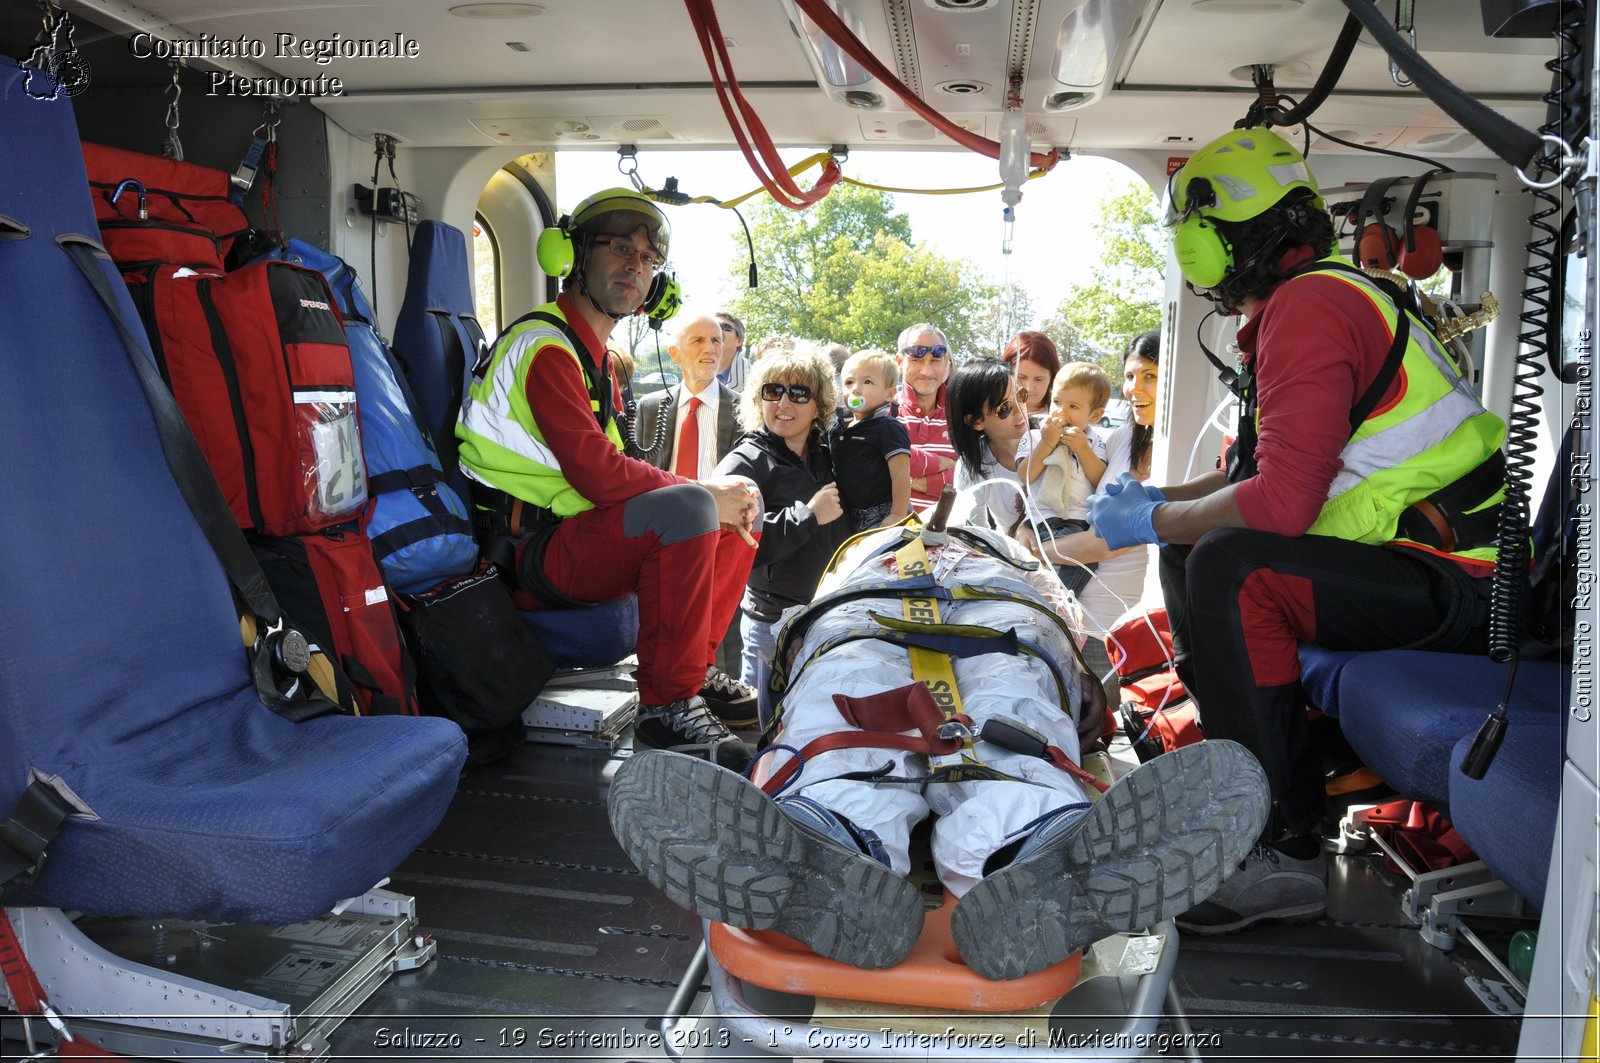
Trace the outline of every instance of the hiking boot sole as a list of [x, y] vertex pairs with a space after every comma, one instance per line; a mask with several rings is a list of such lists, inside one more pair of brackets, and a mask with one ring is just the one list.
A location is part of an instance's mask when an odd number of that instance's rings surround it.
[[1112, 933], [1134, 931], [1169, 919], [1206, 899], [1252, 848], [1267, 818], [1269, 803], [1267, 779], [1255, 758], [1238, 743], [1210, 739], [1152, 759], [1117, 781], [1059, 840], [985, 878], [962, 898], [953, 913], [952, 934], [965, 963], [991, 980], [1015, 978], [1037, 971]]
[[615, 837], [646, 878], [675, 903], [709, 919], [740, 928], [772, 930], [805, 943], [820, 955], [862, 968], [886, 968], [904, 960], [920, 934], [924, 907], [916, 889], [881, 863], [847, 849], [791, 820], [771, 799], [739, 775], [696, 758], [659, 751], [637, 752], [618, 769], [609, 791], [608, 812]]
[[1223, 935], [1242, 930], [1261, 922], [1300, 923], [1313, 921], [1326, 915], [1326, 901], [1322, 900], [1299, 905], [1286, 907], [1270, 911], [1257, 913], [1227, 923], [1205, 924], [1187, 922], [1180, 918], [1175, 921], [1180, 930], [1186, 933], [1207, 936]]

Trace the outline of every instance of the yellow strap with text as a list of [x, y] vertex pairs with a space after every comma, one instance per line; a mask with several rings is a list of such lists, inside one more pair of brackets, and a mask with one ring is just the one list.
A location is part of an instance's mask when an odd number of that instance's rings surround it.
[[[913, 678], [927, 687], [946, 719], [964, 711], [951, 657], [947, 654], [921, 647], [908, 647]], [[895, 564], [899, 578], [910, 578], [929, 574], [930, 569], [924, 545], [920, 537], [913, 537], [895, 552]], [[908, 597], [902, 600], [903, 619], [919, 624], [939, 624], [941, 620], [937, 599]], [[951, 755], [930, 757], [930, 764], [935, 772], [964, 765], [982, 768], [969, 732], [963, 738], [960, 751]]]

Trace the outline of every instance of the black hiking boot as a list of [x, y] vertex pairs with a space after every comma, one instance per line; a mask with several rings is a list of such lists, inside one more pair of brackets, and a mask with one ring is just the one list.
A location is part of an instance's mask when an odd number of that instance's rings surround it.
[[996, 980], [1021, 977], [1049, 966], [1110, 933], [1138, 931], [1188, 911], [1211, 895], [1251, 849], [1266, 821], [1270, 802], [1265, 774], [1251, 753], [1232, 741], [1208, 740], [1152, 759], [1121, 778], [1086, 811], [1061, 813], [1035, 830], [1009, 865], [985, 877], [959, 901], [952, 919], [952, 934], [964, 961], [983, 977]]
[[660, 706], [640, 705], [634, 724], [635, 745], [679, 752], [700, 758], [741, 773], [754, 755], [749, 746], [730, 732], [726, 724], [715, 716], [702, 698], [696, 696]]
[[758, 707], [757, 693], [754, 688], [713, 667], [708, 669], [706, 681], [699, 694], [716, 717], [730, 727], [749, 727], [755, 725], [758, 719]]
[[620, 844], [644, 875], [672, 901], [708, 919], [739, 928], [773, 930], [802, 942], [821, 955], [865, 969], [893, 966], [905, 958], [920, 934], [924, 908], [917, 888], [865, 852], [844, 822], [814, 802], [796, 798], [777, 803], [742, 777], [698, 759], [648, 750], [634, 755], [618, 769], [609, 794], [609, 820]]

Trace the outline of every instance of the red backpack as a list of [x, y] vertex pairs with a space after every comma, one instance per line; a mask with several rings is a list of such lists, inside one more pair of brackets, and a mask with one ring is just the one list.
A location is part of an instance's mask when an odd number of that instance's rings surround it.
[[150, 335], [161, 372], [193, 430], [240, 526], [276, 536], [313, 531], [353, 518], [366, 501], [367, 483], [360, 442], [353, 369], [340, 317], [325, 279], [317, 272], [286, 262], [262, 261], [225, 275], [166, 265], [130, 278], [130, 287]]

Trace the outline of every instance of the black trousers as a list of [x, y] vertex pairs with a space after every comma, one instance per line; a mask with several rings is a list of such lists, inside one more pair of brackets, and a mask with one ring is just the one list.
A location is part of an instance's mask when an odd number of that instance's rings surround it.
[[1309, 738], [1297, 651], [1302, 642], [1339, 650], [1416, 649], [1469, 653], [1486, 651], [1489, 580], [1472, 578], [1456, 563], [1411, 548], [1371, 546], [1323, 536], [1292, 537], [1229, 527], [1208, 532], [1192, 547], [1166, 547], [1160, 551], [1159, 572], [1175, 643], [1177, 672], [1198, 704], [1207, 736], [1240, 742], [1260, 760], [1271, 785], [1273, 808], [1263, 841], [1315, 832], [1324, 813], [1321, 762]]

